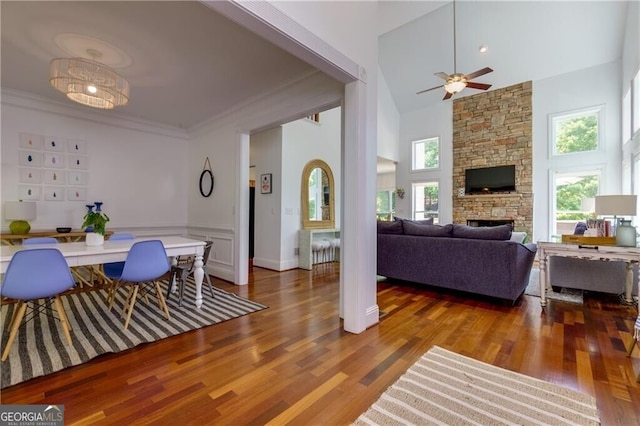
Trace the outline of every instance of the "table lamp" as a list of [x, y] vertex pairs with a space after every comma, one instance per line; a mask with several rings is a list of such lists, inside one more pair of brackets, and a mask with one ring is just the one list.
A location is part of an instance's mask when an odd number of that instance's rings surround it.
[[5, 202], [5, 220], [12, 220], [9, 226], [9, 228], [12, 234], [27, 234], [30, 230], [30, 225], [28, 221], [36, 218], [36, 202], [13, 201], [11, 202]]
[[636, 216], [637, 195], [604, 195], [595, 197], [595, 209], [596, 215], [601, 216], [613, 215], [616, 228], [616, 246], [636, 247], [636, 229], [630, 225], [631, 221], [621, 219], [619, 224], [616, 216]]

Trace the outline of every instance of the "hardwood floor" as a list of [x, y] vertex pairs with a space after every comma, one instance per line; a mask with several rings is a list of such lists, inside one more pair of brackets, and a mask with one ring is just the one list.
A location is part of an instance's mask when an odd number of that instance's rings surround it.
[[5, 389], [1, 393], [2, 404], [64, 404], [66, 424], [209, 424], [260, 425], [264, 424], [327, 425], [349, 424], [362, 412], [421, 355], [435, 345], [502, 367], [555, 383], [595, 396], [603, 425], [640, 424], [640, 389], [634, 378], [640, 368], [640, 349], [629, 359], [624, 348], [630, 340], [636, 309], [618, 304], [615, 298], [587, 293], [584, 306], [551, 301], [543, 314], [537, 297], [522, 296], [514, 307], [405, 283], [378, 282], [378, 304], [384, 313], [379, 324], [358, 335], [343, 332], [338, 316], [338, 270], [331, 265], [319, 265], [314, 271], [294, 270], [280, 273], [254, 268], [249, 286], [239, 287], [214, 279], [214, 285], [268, 305], [270, 309], [120, 353], [105, 355], [83, 365]]

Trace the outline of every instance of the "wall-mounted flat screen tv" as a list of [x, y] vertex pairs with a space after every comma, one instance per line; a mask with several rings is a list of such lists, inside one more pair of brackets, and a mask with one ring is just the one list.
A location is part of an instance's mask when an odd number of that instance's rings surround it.
[[500, 166], [483, 168], [469, 169], [465, 169], [465, 194], [471, 194], [504, 193], [515, 191], [515, 165]]

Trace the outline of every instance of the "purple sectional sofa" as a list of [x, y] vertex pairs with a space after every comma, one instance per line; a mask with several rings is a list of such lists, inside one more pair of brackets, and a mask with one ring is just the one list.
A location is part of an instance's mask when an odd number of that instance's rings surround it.
[[536, 251], [536, 245], [532, 243], [524, 244], [510, 240], [511, 227], [507, 225], [491, 227], [472, 227], [457, 224], [433, 225], [425, 221], [413, 221], [397, 218], [394, 222], [378, 222], [377, 249], [377, 274], [388, 278], [408, 281], [488, 296], [515, 302], [527, 286]]

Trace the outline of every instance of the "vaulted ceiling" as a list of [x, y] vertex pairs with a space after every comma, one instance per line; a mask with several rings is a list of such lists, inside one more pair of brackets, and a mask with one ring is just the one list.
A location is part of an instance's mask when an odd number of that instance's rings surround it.
[[[495, 71], [473, 81], [492, 84], [494, 89], [529, 80], [535, 81], [621, 59], [628, 1], [492, 1], [456, 1], [456, 29], [457, 71], [466, 74], [488, 66]], [[443, 88], [416, 96], [416, 92], [442, 84], [444, 80], [434, 76], [435, 72], [453, 73], [453, 2], [409, 2], [399, 1], [381, 5], [379, 29], [385, 32], [379, 36], [379, 64], [400, 113], [418, 109], [441, 101], [444, 94]], [[465, 89], [458, 96], [477, 94], [479, 90]], [[480, 45], [488, 45], [488, 51], [482, 55], [478, 50]]]

